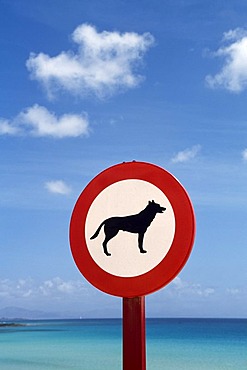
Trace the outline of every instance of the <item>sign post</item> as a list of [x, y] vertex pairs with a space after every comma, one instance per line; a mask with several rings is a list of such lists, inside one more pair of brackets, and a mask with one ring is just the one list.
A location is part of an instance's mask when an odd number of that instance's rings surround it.
[[142, 297], [128, 298], [123, 298], [123, 370], [146, 370], [146, 349], [145, 320], [145, 298], [143, 295]]
[[78, 268], [84, 276], [92, 285], [106, 293], [123, 298], [123, 370], [145, 370], [146, 366], [145, 351], [145, 295], [152, 293], [162, 288], [174, 279], [184, 266], [192, 250], [195, 233], [195, 219], [192, 204], [187, 193], [180, 183], [170, 173], [155, 165], [143, 162], [126, 162], [109, 168], [99, 174], [88, 184], [79, 197], [73, 211], [70, 224], [70, 241], [72, 254]]

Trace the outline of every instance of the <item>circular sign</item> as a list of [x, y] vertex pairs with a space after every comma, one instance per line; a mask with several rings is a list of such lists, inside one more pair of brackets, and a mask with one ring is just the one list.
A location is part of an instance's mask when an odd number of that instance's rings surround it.
[[78, 268], [87, 280], [93, 285], [106, 293], [122, 297], [131, 297], [147, 295], [161, 288], [170, 282], [181, 270], [187, 261], [193, 245], [195, 232], [195, 219], [192, 205], [187, 193], [180, 183], [169, 173], [163, 169], [152, 164], [141, 162], [127, 162], [110, 167], [95, 177], [82, 192], [77, 201], [72, 214], [70, 226], [70, 243], [73, 257]]

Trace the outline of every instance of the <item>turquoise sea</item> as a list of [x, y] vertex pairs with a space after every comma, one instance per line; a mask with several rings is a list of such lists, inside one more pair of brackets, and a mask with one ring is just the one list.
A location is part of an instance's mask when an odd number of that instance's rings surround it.
[[[0, 327], [0, 370], [97, 370], [113, 370], [122, 369], [122, 328], [120, 319], [84, 319], [82, 320], [64, 320], [28, 321], [22, 322], [25, 326], [7, 327]], [[146, 324], [147, 358], [147, 370], [247, 370], [247, 320], [227, 319], [147, 319]]]

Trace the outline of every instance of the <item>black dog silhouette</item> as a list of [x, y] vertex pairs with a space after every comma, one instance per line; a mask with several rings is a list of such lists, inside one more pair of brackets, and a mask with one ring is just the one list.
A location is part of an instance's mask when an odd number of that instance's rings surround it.
[[111, 255], [107, 249], [107, 245], [108, 241], [115, 237], [120, 230], [138, 234], [138, 246], [140, 250], [140, 253], [146, 253], [147, 251], [143, 249], [143, 243], [144, 235], [147, 229], [155, 217], [157, 213], [162, 213], [167, 209], [157, 204], [153, 200], [148, 202], [148, 204], [144, 210], [137, 214], [121, 217], [112, 217], [107, 219], [102, 222], [94, 234], [90, 239], [94, 239], [98, 236], [101, 229], [104, 224], [104, 228], [105, 238], [102, 245], [104, 252], [107, 256]]

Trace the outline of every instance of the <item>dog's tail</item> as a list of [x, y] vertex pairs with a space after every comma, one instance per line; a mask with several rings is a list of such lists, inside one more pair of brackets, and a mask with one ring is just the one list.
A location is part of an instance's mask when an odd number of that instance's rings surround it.
[[101, 229], [105, 222], [104, 220], [100, 225], [96, 231], [93, 235], [93, 236], [90, 237], [90, 240], [94, 239], [98, 236]]

